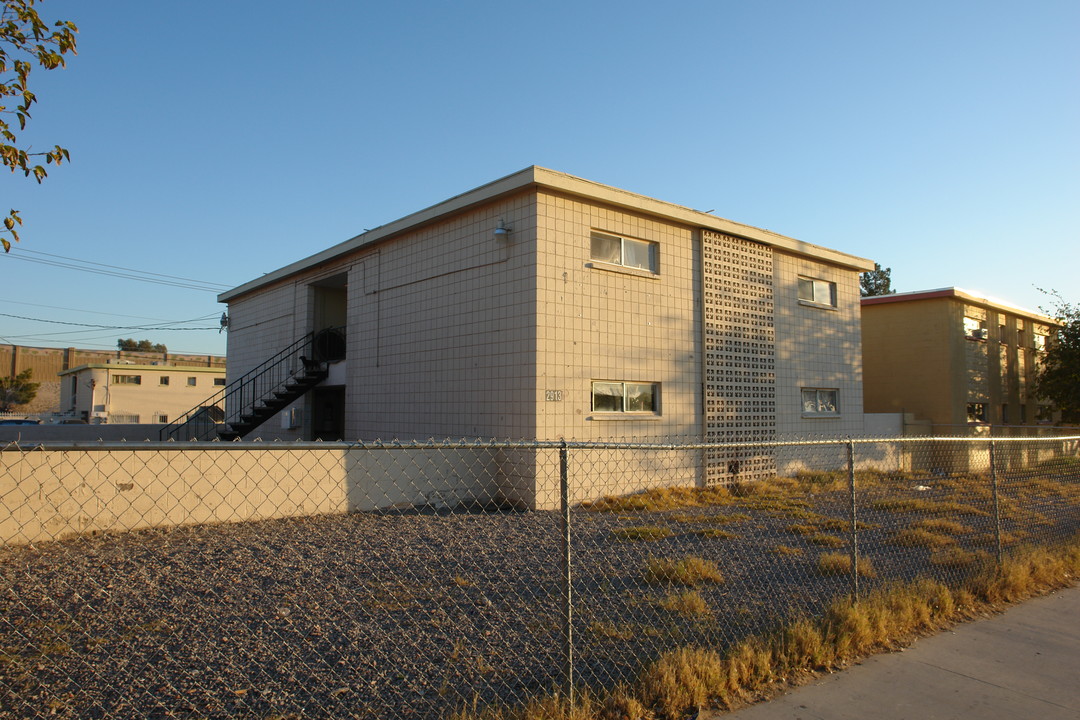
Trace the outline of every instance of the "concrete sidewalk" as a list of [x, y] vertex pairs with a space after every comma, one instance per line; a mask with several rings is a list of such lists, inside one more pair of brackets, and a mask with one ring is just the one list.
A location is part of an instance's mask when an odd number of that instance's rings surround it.
[[702, 713], [701, 718], [732, 720], [964, 720], [1080, 720], [1080, 587], [1073, 587], [1017, 605], [1001, 615], [964, 624], [934, 636], [922, 639], [903, 651], [871, 657], [841, 672], [825, 676], [770, 701], [732, 713]]

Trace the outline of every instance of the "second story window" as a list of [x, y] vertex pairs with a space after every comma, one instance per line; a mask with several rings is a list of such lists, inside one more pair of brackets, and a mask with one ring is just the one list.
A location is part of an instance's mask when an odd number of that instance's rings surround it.
[[965, 316], [963, 321], [964, 333], [966, 339], [982, 340], [986, 340], [986, 326], [985, 322], [976, 318]]
[[643, 270], [654, 273], [658, 273], [658, 250], [657, 243], [597, 233], [592, 233], [591, 238], [591, 260], [631, 268]]
[[831, 307], [837, 307], [837, 290], [835, 282], [805, 277], [798, 277], [798, 299], [802, 302]]

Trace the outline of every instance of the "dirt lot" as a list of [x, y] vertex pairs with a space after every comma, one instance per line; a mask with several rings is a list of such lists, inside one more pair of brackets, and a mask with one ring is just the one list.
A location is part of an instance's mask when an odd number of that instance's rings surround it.
[[[512, 702], [561, 683], [564, 616], [562, 524], [560, 514], [463, 509], [453, 512], [417, 511], [294, 519], [96, 536], [0, 551], [0, 716], [13, 718], [438, 717], [471, 700]], [[923, 574], [953, 581], [993, 558], [997, 550], [993, 493], [987, 477], [860, 476], [857, 497], [858, 536], [851, 535], [851, 496], [841, 476], [821, 475], [758, 485], [745, 491], [670, 490], [601, 502], [571, 512], [575, 673], [580, 684], [603, 686], [634, 679], [642, 664], [673, 646], [697, 644], [721, 647], [746, 634], [768, 630], [792, 615], [818, 613], [829, 600], [852, 591], [853, 575], [843, 567], [856, 538], [865, 573], [857, 577], [862, 588]], [[997, 500], [1005, 548], [1024, 542], [1050, 543], [1080, 530], [1080, 476], [1059, 470], [1004, 480]]]

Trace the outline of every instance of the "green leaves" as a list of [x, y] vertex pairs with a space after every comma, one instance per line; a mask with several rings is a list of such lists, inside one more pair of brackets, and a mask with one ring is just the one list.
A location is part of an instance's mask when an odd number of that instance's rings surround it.
[[[76, 39], [77, 27], [71, 21], [56, 21], [51, 29], [40, 17], [34, 6], [38, 0], [0, 0], [0, 136], [4, 141], [0, 146], [0, 162], [12, 172], [20, 169], [27, 178], [32, 175], [39, 184], [47, 175], [46, 167], [35, 163], [34, 157], [44, 157], [45, 165], [71, 160], [68, 151], [57, 144], [53, 151], [33, 152], [17, 146], [18, 139], [10, 124], [2, 118], [7, 114], [15, 114], [19, 132], [25, 130], [27, 122], [31, 117], [30, 108], [38, 99], [28, 86], [28, 78], [35, 63], [46, 71], [66, 66], [65, 54], [76, 54]], [[12, 245], [5, 235], [16, 241], [20, 240], [14, 225], [21, 225], [22, 221], [16, 210], [11, 210], [8, 217], [4, 219], [4, 230], [0, 231], [0, 243], [6, 253]], [[16, 97], [18, 104], [13, 112], [7, 109], [6, 97]]]

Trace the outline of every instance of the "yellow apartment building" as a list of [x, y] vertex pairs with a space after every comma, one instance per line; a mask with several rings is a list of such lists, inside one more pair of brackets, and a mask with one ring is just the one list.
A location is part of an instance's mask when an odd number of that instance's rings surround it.
[[60, 372], [60, 406], [63, 413], [70, 413], [91, 423], [125, 424], [168, 423], [220, 391], [225, 384], [225, 368], [160, 364], [146, 365], [120, 361], [115, 363], [85, 364]]
[[864, 404], [867, 412], [901, 412], [914, 414], [916, 419], [933, 422], [935, 434], [960, 434], [993, 425], [1032, 426], [1053, 421], [1051, 408], [1032, 394], [1038, 360], [1057, 324], [1046, 316], [954, 287], [865, 298], [861, 299], [864, 379]]

